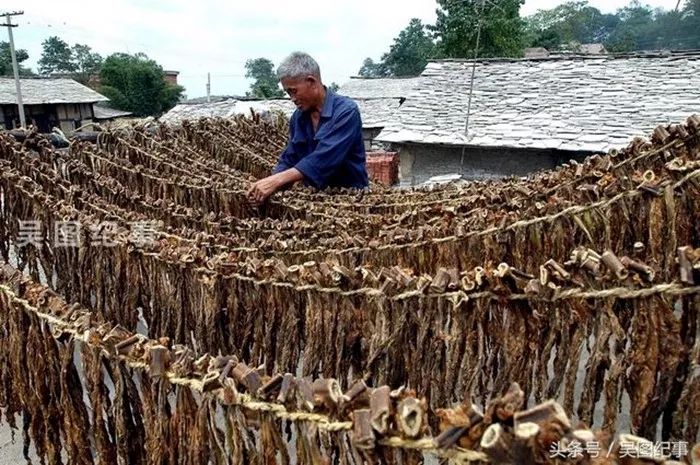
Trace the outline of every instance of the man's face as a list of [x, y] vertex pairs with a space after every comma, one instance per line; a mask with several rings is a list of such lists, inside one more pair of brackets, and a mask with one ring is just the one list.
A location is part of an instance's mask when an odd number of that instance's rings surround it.
[[293, 79], [282, 79], [281, 82], [284, 89], [287, 93], [294, 104], [302, 111], [306, 111], [314, 106], [316, 98], [316, 92], [315, 85], [317, 81], [312, 75], [305, 78]]

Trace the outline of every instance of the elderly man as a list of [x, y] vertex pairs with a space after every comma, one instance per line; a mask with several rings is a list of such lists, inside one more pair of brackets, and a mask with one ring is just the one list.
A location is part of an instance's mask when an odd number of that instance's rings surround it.
[[358, 107], [351, 99], [338, 95], [323, 85], [318, 64], [312, 57], [305, 53], [296, 52], [285, 59], [278, 69], [277, 74], [284, 88], [297, 108], [291, 118], [288, 144], [271, 175], [256, 182], [247, 193], [251, 202], [259, 204], [279, 189], [301, 180], [307, 185], [320, 189], [332, 187], [364, 188], [368, 186], [368, 177], [366, 169], [366, 157], [362, 135], [362, 124]]

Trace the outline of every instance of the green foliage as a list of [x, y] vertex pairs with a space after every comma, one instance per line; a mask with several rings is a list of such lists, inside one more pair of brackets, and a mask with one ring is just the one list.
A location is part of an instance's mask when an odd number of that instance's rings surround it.
[[163, 112], [168, 110], [177, 105], [183, 96], [184, 91], [184, 87], [179, 85], [174, 85], [166, 81], [164, 86], [161, 92], [161, 103], [163, 107]]
[[128, 99], [121, 90], [111, 86], [102, 85], [99, 90], [99, 92], [110, 100], [109, 106], [114, 108], [121, 109], [125, 111], [130, 107], [130, 103]]
[[82, 84], [87, 85], [91, 76], [98, 74], [103, 61], [102, 57], [97, 53], [93, 52], [89, 46], [84, 44], [75, 44], [71, 47], [69, 44], [58, 37], [52, 36], [42, 43], [43, 50], [42, 55], [39, 61], [39, 72], [43, 75], [50, 75], [56, 73], [65, 74], [69, 76]]
[[247, 59], [245, 66], [246, 72], [245, 77], [255, 81], [251, 84], [251, 89], [246, 95], [264, 99], [276, 98], [280, 98], [284, 96], [284, 91], [279, 87], [277, 77], [274, 71], [274, 63], [270, 60], [266, 58]]
[[588, 6], [586, 0], [583, 1], [569, 1], [550, 10], [541, 10], [527, 19], [526, 31], [530, 46], [538, 47], [539, 45], [553, 51], [572, 42], [583, 43], [597, 43], [605, 41], [621, 20], [616, 15], [602, 14], [598, 9]]
[[165, 81], [165, 77], [162, 67], [142, 53], [131, 55], [123, 53], [118, 53], [108, 56], [102, 65], [100, 75], [102, 86], [99, 91], [111, 100], [113, 106], [119, 109], [132, 112], [138, 116], [158, 115], [166, 111], [176, 104], [184, 89], [180, 86], [172, 86]]
[[477, 36], [480, 29], [478, 57], [514, 57], [521, 56], [525, 40], [525, 24], [518, 14], [523, 0], [438, 0], [437, 20], [435, 25], [424, 25], [418, 18], [411, 19], [408, 26], [396, 37], [388, 52], [383, 55], [380, 62], [376, 63], [370, 58], [366, 58], [358, 74], [363, 77], [418, 76], [431, 58], [473, 58], [477, 47]]
[[573, 0], [549, 10], [541, 10], [526, 19], [527, 25], [527, 46], [541, 46], [551, 50], [570, 49], [572, 43], [603, 43], [609, 52], [628, 52], [636, 50], [673, 49], [691, 49], [700, 47], [700, 0], [687, 0], [681, 11], [671, 11], [655, 10], [634, 0], [627, 6], [618, 10], [615, 14], [603, 14], [597, 9], [588, 5], [587, 1]]
[[70, 46], [64, 41], [58, 37], [52, 36], [41, 43], [43, 48], [41, 57], [38, 62], [39, 68], [39, 73], [43, 75], [49, 75], [53, 73], [73, 73], [78, 69], [72, 58], [72, 52]]
[[436, 25], [430, 27], [437, 41], [437, 56], [444, 58], [473, 58], [475, 53], [478, 31], [481, 30], [477, 54], [480, 57], [517, 57], [522, 55], [525, 35], [525, 24], [519, 14], [520, 7], [525, 0], [437, 0], [438, 5]]
[[383, 55], [382, 59], [382, 63], [386, 71], [392, 76], [417, 76], [423, 71], [428, 61], [433, 55], [435, 51], [435, 45], [428, 34], [424, 25], [419, 19], [413, 17], [405, 29], [401, 31], [390, 48], [389, 52]]
[[383, 77], [388, 76], [388, 71], [383, 62], [376, 63], [369, 57], [364, 60], [363, 64], [358, 73], [359, 76], [368, 78]]
[[82, 44], [75, 44], [71, 49], [71, 53], [72, 61], [75, 66], [74, 79], [83, 84], [87, 85], [92, 75], [98, 75], [104, 59], [97, 53], [93, 52], [89, 46]]
[[[0, 76], [12, 76], [13, 74], [12, 62], [10, 46], [9, 42], [4, 41], [0, 41]], [[29, 69], [22, 66], [22, 63], [28, 59], [28, 54], [26, 50], [22, 49], [15, 49], [18, 66], [19, 75], [31, 75], [32, 71]]]
[[336, 82], [333, 82], [327, 87], [334, 92], [336, 92], [338, 91], [340, 87]]
[[654, 27], [654, 13], [648, 6], [642, 6], [637, 0], [633, 0], [628, 6], [618, 10], [617, 16], [620, 18], [620, 22], [607, 40], [607, 44], [610, 50], [614, 52], [626, 52], [637, 49], [647, 48], [646, 44], [649, 43], [652, 48], [657, 48], [655, 37], [651, 34]]
[[684, 39], [679, 40], [678, 47], [700, 49], [700, 0], [687, 0], [681, 13], [682, 23], [678, 31], [678, 35]]

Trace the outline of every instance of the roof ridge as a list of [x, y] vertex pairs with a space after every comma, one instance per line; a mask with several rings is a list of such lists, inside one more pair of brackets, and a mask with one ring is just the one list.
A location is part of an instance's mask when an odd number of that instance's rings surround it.
[[659, 58], [698, 57], [700, 60], [700, 49], [693, 49], [689, 50], [673, 50], [651, 51], [639, 51], [632, 53], [581, 54], [572, 53], [570, 54], [555, 54], [545, 57], [505, 57], [477, 58], [476, 60], [469, 58], [454, 58], [432, 59], [428, 63], [444, 63], [455, 62], [459, 63], [470, 62], [499, 62], [546, 61], [588, 60], [644, 58]]
[[355, 75], [357, 76], [350, 76], [350, 79], [361, 80], [382, 80], [380, 79], [389, 80], [404, 80], [415, 79], [421, 76], [365, 76], [361, 76]]

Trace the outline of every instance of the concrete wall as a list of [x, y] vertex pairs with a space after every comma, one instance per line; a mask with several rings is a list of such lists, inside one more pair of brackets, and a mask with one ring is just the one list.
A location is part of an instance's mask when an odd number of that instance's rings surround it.
[[175, 71], [166, 71], [168, 70], [164, 71], [165, 76], [164, 77], [166, 82], [173, 85], [178, 85], [178, 78], [179, 72]]
[[476, 148], [465, 148], [463, 153], [462, 147], [427, 144], [392, 144], [392, 150], [399, 151], [400, 161], [400, 186], [414, 186], [425, 182], [433, 176], [457, 173], [469, 180], [496, 179], [511, 175], [522, 176], [541, 170], [553, 168], [572, 159], [583, 160], [589, 153], [548, 150]]
[[383, 128], [363, 128], [362, 130], [364, 143], [366, 152], [372, 150], [372, 146], [374, 138], [376, 138], [379, 134]]
[[[25, 105], [25, 115], [27, 120], [27, 124], [34, 124], [38, 126], [40, 132], [50, 132], [53, 126], [58, 126], [64, 133], [69, 134], [79, 127], [88, 123], [92, 122], [94, 115], [93, 108], [91, 103], [68, 103], [64, 104]], [[7, 129], [12, 129], [14, 125], [19, 121], [17, 105], [3, 105], [0, 121], [0, 127], [4, 126]]]

